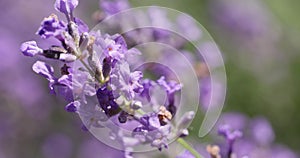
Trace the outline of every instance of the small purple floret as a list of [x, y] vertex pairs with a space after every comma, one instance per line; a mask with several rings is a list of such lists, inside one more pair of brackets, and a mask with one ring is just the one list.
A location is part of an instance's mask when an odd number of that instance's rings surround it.
[[44, 53], [43, 52], [43, 50], [37, 46], [37, 45], [36, 41], [27, 41], [29, 42], [25, 42], [21, 45], [20, 49], [22, 53], [26, 56], [28, 56], [32, 57], [36, 55]]
[[65, 106], [65, 110], [68, 112], [76, 112], [77, 110], [78, 105], [79, 107], [80, 102], [79, 101], [75, 101], [70, 103]]
[[57, 16], [53, 14], [43, 20], [41, 23], [41, 25], [36, 34], [40, 35], [41, 37], [41, 38], [45, 39], [51, 37], [55, 37], [59, 38], [60, 37], [62, 32], [66, 30], [66, 25], [61, 21], [59, 21]]

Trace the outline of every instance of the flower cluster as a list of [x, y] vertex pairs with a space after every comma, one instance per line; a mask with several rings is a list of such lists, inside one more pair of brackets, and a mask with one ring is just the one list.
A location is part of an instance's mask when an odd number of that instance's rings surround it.
[[[45, 61], [37, 61], [32, 67], [33, 71], [42, 76], [48, 80], [51, 93], [61, 95], [69, 102], [65, 108], [66, 111], [79, 114], [82, 119], [84, 124], [83, 129], [88, 130], [95, 128], [102, 128], [110, 122], [114, 122], [116, 117], [118, 121], [117, 124], [128, 125], [129, 127], [133, 121], [138, 124], [133, 128], [130, 136], [123, 134], [121, 129], [111, 128], [111, 132], [115, 134], [124, 145], [125, 155], [130, 156], [130, 147], [139, 144], [148, 144], [161, 150], [167, 148], [168, 142], [173, 134], [177, 135], [188, 134], [181, 124], [190, 123], [194, 116], [194, 112], [189, 112], [180, 119], [182, 120], [174, 124], [173, 118], [176, 114], [177, 106], [175, 102], [175, 98], [176, 92], [181, 91], [182, 85], [173, 80], [167, 80], [167, 77], [162, 76], [157, 80], [145, 79], [142, 71], [132, 71], [127, 60], [128, 56], [134, 56], [142, 53], [135, 49], [129, 49], [125, 40], [120, 34], [108, 35], [110, 34], [103, 34], [99, 31], [94, 31], [88, 32], [88, 27], [83, 21], [73, 15], [73, 11], [78, 4], [78, 0], [56, 0], [54, 9], [66, 15], [67, 22], [58, 19], [58, 15], [52, 14], [43, 20], [36, 34], [43, 39], [53, 38], [59, 41], [60, 45], [52, 46], [46, 49], [40, 48], [35, 41], [24, 42], [21, 46], [21, 52], [26, 56], [32, 57], [39, 56], [44, 57]], [[151, 95], [150, 91], [154, 86], [159, 87], [166, 92], [168, 99], [165, 105], [159, 105]], [[60, 71], [60, 75], [56, 74], [53, 67], [47, 63], [47, 59], [59, 60], [62, 64]], [[120, 2], [120, 8], [114, 8], [111, 10], [105, 10], [107, 14], [118, 11], [125, 7]], [[145, 112], [143, 103], [145, 99], [149, 102], [147, 109], [153, 109]], [[102, 6], [111, 6], [110, 2], [103, 2]], [[80, 63], [80, 66], [76, 67], [76, 63]], [[96, 98], [96, 102], [93, 102], [93, 98]], [[128, 143], [128, 137], [132, 137]]]
[[[153, 64], [148, 67], [152, 71], [149, 75], [143, 68], [135, 69], [131, 67], [132, 58], [144, 62], [140, 50], [131, 47], [142, 43], [155, 41], [166, 44], [178, 49], [197, 70], [197, 74], [202, 84], [200, 88], [201, 94], [200, 100], [204, 110], [208, 109], [212, 94], [212, 82], [207, 63], [195, 61], [195, 53], [188, 52], [184, 48], [188, 40], [195, 41], [201, 37], [201, 30], [194, 24], [192, 19], [179, 15], [175, 23], [178, 28], [184, 32], [186, 40], [161, 28], [139, 28], [123, 34], [108, 34], [101, 30], [95, 30], [89, 31], [89, 27], [80, 19], [74, 16], [73, 11], [79, 4], [78, 0], [56, 0], [54, 6], [56, 10], [66, 16], [66, 21], [60, 20], [57, 15], [53, 14], [43, 19], [36, 33], [43, 39], [53, 38], [58, 41], [59, 45], [53, 45], [45, 49], [38, 46], [37, 41], [28, 41], [23, 43], [20, 48], [23, 55], [30, 57], [39, 57], [40, 61], [36, 61], [32, 66], [32, 70], [46, 79], [51, 93], [61, 95], [68, 102], [64, 109], [68, 112], [78, 114], [82, 120], [83, 124], [82, 129], [92, 131], [105, 128], [109, 129], [109, 137], [115, 142], [119, 143], [126, 158], [131, 158], [134, 149], [144, 144], [161, 150], [165, 149], [173, 138], [177, 137], [181, 139], [189, 134], [187, 127], [195, 116], [195, 111], [179, 112], [178, 96], [184, 85], [178, 81], [169, 70]], [[295, 158], [294, 154], [280, 147], [274, 147], [270, 145], [274, 138], [274, 134], [268, 122], [263, 119], [254, 120], [251, 129], [251, 142], [245, 138], [246, 133], [244, 127], [234, 126], [244, 119], [235, 117], [234, 121], [225, 121], [226, 123], [218, 126], [218, 134], [225, 138], [225, 142], [206, 146], [206, 152], [201, 153], [207, 157], [218, 158], [232, 158], [239, 157], [244, 158], [265, 155], [262, 157], [273, 157], [275, 153], [284, 157]], [[127, 0], [100, 0], [100, 5], [102, 12], [105, 16], [113, 15], [131, 7]], [[167, 29], [172, 27], [165, 11], [150, 6], [147, 15], [152, 26], [162, 26]], [[169, 65], [177, 63], [175, 68], [184, 74], [187, 66], [182, 60], [181, 56], [176, 58], [167, 50], [163, 50], [160, 62]], [[201, 157], [192, 147], [183, 143], [185, 148], [189, 150], [176, 157]], [[45, 146], [45, 153], [49, 153], [47, 144], [68, 144], [68, 140], [64, 140], [58, 136], [54, 136]], [[201, 48], [203, 54], [211, 54], [216, 51], [209, 42]], [[123, 23], [113, 21], [112, 31], [123, 32]], [[134, 17], [125, 17], [128, 23], [142, 23], [143, 18], [132, 16]], [[55, 59], [61, 66], [58, 73], [47, 61]], [[160, 89], [167, 97], [161, 102], [162, 96], [153, 95], [154, 90]], [[96, 20], [101, 21], [104, 17], [99, 15]], [[224, 94], [219, 94], [216, 99], [220, 98]], [[95, 148], [89, 147], [88, 151]], [[213, 66], [217, 67], [216, 61]], [[213, 135], [213, 139], [218, 136]]]

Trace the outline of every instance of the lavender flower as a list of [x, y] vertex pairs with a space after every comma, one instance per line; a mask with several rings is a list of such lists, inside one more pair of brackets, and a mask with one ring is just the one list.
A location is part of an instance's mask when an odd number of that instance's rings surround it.
[[146, 115], [141, 118], [139, 120], [142, 125], [142, 126], [135, 128], [132, 133], [134, 137], [139, 139], [142, 142], [151, 142], [151, 145], [158, 148], [160, 150], [162, 150], [162, 148], [167, 148], [167, 144], [168, 138], [166, 137], [170, 134], [171, 126], [168, 124], [162, 125], [158, 115], [154, 113], [151, 114], [147, 115]]
[[170, 114], [175, 115], [176, 111], [175, 102], [175, 92], [179, 91], [180, 89], [181, 91], [182, 85], [178, 83], [177, 82], [172, 80], [173, 81], [166, 82], [165, 78], [163, 75], [158, 81], [157, 79], [157, 83], [164, 88], [167, 94], [168, 100], [167, 109], [172, 113]]
[[57, 79], [54, 76], [54, 71], [53, 67], [52, 67], [49, 65], [43, 62], [39, 61], [37, 61], [32, 67], [33, 71], [37, 73], [38, 74], [39, 74], [44, 77], [49, 81], [49, 87], [52, 93], [53, 91], [54, 93], [54, 84], [55, 84]]
[[34, 41], [30, 41], [26, 42], [22, 44], [20, 50], [21, 48], [21, 52], [26, 56], [28, 56], [32, 57], [36, 55], [44, 53], [43, 52], [43, 50], [36, 45], [38, 44]]
[[150, 90], [150, 88], [154, 86], [155, 84], [155, 82], [151, 80], [147, 79], [146, 79], [142, 80], [142, 82], [143, 90], [140, 94], [141, 97], [145, 97], [148, 101], [149, 102], [151, 101]]
[[69, 112], [76, 112], [79, 106], [80, 106], [80, 102], [78, 101], [73, 101], [75, 102], [71, 102], [65, 106], [65, 110]]
[[181, 90], [182, 86], [182, 85], [173, 80], [168, 82], [166, 81], [164, 76], [162, 76], [158, 81], [157, 79], [157, 83], [163, 87], [169, 96], [173, 95], [176, 92], [180, 90]]
[[[38, 61], [33, 66], [33, 71], [48, 79], [50, 90], [64, 96], [69, 103], [64, 107], [66, 111], [78, 114], [82, 120], [84, 125], [84, 129], [88, 130], [107, 127], [113, 139], [121, 144], [125, 157], [132, 157], [134, 146], [148, 144], [161, 150], [168, 147], [169, 141], [176, 136], [187, 136], [189, 133], [187, 127], [191, 122], [196, 114], [192, 111], [186, 112], [181, 118], [176, 114], [177, 106], [175, 101], [176, 93], [182, 89], [182, 84], [172, 80], [167, 82], [165, 74], [161, 74], [162, 77], [155, 82], [149, 79], [145, 79], [142, 71], [131, 70], [129, 64], [129, 57], [136, 57], [140, 52], [135, 49], [130, 49], [122, 35], [118, 34], [112, 35], [106, 34], [102, 36], [100, 31], [96, 32], [88, 33], [88, 28], [86, 24], [78, 18], [73, 16], [73, 10], [78, 5], [78, 1], [73, 0], [57, 0], [55, 4], [55, 8], [66, 15], [67, 22], [60, 21], [54, 14], [44, 19], [37, 33], [43, 38], [55, 37], [61, 44], [57, 46], [53, 46], [43, 50], [37, 46], [36, 42], [32, 41], [25, 43], [21, 46], [22, 53], [27, 56], [34, 56], [39, 55], [63, 62], [64, 66], [61, 68], [61, 76], [54, 75], [54, 68], [44, 62]], [[222, 126], [219, 130], [219, 134], [225, 137], [229, 147], [227, 155], [233, 156], [233, 145], [235, 141], [243, 135], [239, 130], [232, 130], [227, 126]], [[160, 27], [170, 28], [172, 24], [168, 20], [168, 13], [152, 8], [149, 11], [149, 16], [153, 25]], [[113, 2], [101, 1], [101, 5], [107, 14], [112, 14], [120, 11], [127, 7], [127, 1], [119, 1]], [[171, 40], [169, 32], [163, 30], [159, 29], [150, 29], [150, 35], [153, 40], [169, 42]], [[161, 103], [154, 102], [159, 98], [150, 95], [150, 90], [155, 85], [166, 92], [167, 98], [167, 102]], [[197, 28], [190, 29], [185, 33], [192, 39], [200, 38], [201, 32], [197, 32]], [[190, 25], [194, 25], [190, 20], [179, 17], [178, 24], [180, 28], [186, 28]], [[220, 156], [217, 148], [211, 147], [209, 151], [211, 155], [216, 157]], [[79, 60], [81, 65], [74, 66], [66, 62], [74, 62]], [[180, 48], [185, 44], [179, 40], [173, 43], [180, 43]], [[150, 104], [144, 104], [143, 99], [147, 99]], [[97, 52], [101, 54], [100, 58], [97, 57]], [[127, 133], [124, 132], [123, 127], [125, 128]], [[100, 48], [98, 51], [94, 47]], [[186, 65], [179, 65], [183, 67]]]
[[126, 51], [127, 53], [127, 47], [126, 43], [123, 38], [123, 37], [117, 34], [113, 36], [106, 35], [103, 39], [101, 37], [97, 44], [100, 45], [100, 46], [103, 50], [104, 55], [107, 57], [111, 57], [112, 59], [119, 60], [123, 59], [125, 56]]
[[115, 97], [116, 96], [119, 96], [116, 94], [121, 94], [126, 97], [127, 100], [131, 100], [135, 97], [135, 93], [140, 93], [143, 89], [143, 87], [140, 82], [141, 78], [143, 77], [142, 72], [138, 71], [132, 72], [130, 72], [130, 69], [128, 63], [124, 62], [120, 62], [122, 63], [117, 64], [113, 71], [112, 70], [111, 79], [112, 88], [114, 92]]
[[36, 34], [40, 35], [41, 37], [45, 39], [51, 37], [55, 37], [59, 39], [62, 39], [62, 35], [60, 34], [66, 30], [66, 26], [65, 26], [64, 22], [58, 20], [58, 18], [55, 14], [51, 14], [50, 16], [44, 19], [41, 23], [41, 25]]
[[112, 91], [108, 90], [105, 86], [104, 88], [99, 88], [97, 91], [97, 96], [100, 107], [105, 111], [106, 115], [110, 117], [119, 113], [122, 110], [118, 107], [120, 106], [115, 102], [115, 99], [113, 95]]
[[[33, 71], [37, 73], [46, 78], [49, 82], [49, 87], [52, 93], [55, 93], [55, 87], [57, 87], [61, 90], [60, 93], [62, 95], [66, 98], [66, 100], [71, 101], [73, 100], [73, 96], [81, 98], [85, 103], [86, 101], [85, 96], [88, 95], [88, 96], [92, 96], [96, 93], [94, 89], [87, 83], [87, 79], [85, 74], [77, 74], [74, 76], [73, 74], [63, 75], [59, 78], [55, 77], [54, 75], [54, 71], [53, 67], [43, 62], [39, 61], [37, 61], [33, 66]], [[72, 76], [76, 78], [72, 79]], [[73, 94], [73, 91], [77, 93]]]

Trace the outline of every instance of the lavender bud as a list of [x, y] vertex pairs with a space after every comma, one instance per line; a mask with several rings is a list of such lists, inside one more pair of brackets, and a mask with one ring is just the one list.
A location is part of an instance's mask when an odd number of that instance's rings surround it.
[[21, 45], [20, 49], [25, 56], [29, 56], [32, 57], [38, 54], [42, 54], [43, 52], [43, 50], [37, 46], [37, 45], [36, 41], [27, 41], [29, 42], [25, 42]]
[[74, 55], [70, 54], [66, 54], [64, 53], [65, 54], [60, 54], [59, 59], [60, 60], [64, 62], [72, 62], [76, 60], [78, 58]]
[[181, 137], [185, 137], [189, 135], [189, 131], [186, 129], [184, 129], [180, 132], [182, 133], [178, 136]]
[[56, 0], [56, 1], [54, 5], [54, 6], [56, 10], [61, 12], [65, 14], [69, 14], [76, 8], [78, 4], [78, 0]]
[[137, 110], [141, 108], [142, 107], [142, 103], [139, 101], [133, 101], [131, 105], [131, 107], [133, 110]]
[[176, 128], [180, 129], [184, 129], [185, 126], [192, 122], [193, 119], [195, 115], [195, 112], [193, 111], [188, 111], [190, 112], [186, 112], [181, 118], [178, 122], [177, 126], [179, 126]]

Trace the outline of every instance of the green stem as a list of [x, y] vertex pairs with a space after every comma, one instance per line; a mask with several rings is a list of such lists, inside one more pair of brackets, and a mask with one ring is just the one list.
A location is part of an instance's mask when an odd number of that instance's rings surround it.
[[178, 138], [177, 141], [177, 142], [190, 152], [191, 154], [195, 156], [195, 158], [203, 158], [203, 156], [202, 156], [190, 145], [183, 139], [182, 138]]

